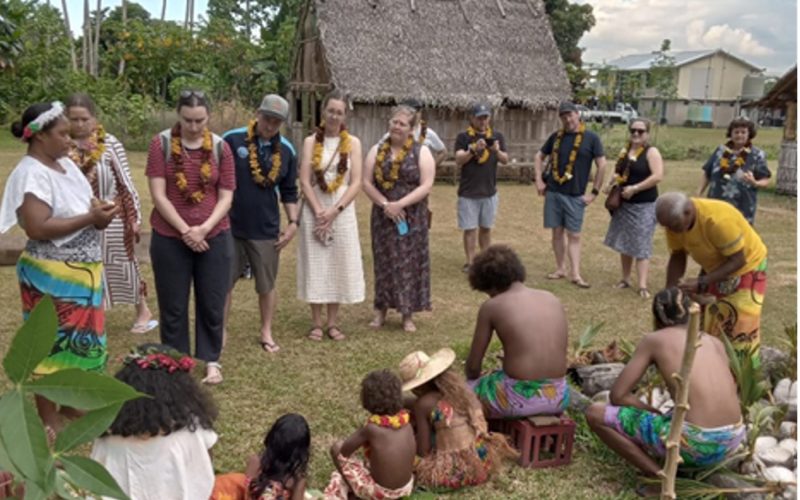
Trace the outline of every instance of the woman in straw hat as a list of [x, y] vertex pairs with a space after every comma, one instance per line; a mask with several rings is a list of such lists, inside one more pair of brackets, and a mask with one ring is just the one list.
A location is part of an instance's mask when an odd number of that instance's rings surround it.
[[489, 434], [480, 403], [461, 375], [449, 368], [455, 359], [455, 352], [449, 348], [443, 348], [429, 357], [422, 351], [413, 352], [404, 358], [399, 365], [399, 372], [404, 391], [412, 391], [417, 397], [413, 404], [413, 413], [416, 425], [417, 452], [421, 459], [416, 467], [417, 483], [432, 488], [458, 489], [483, 483], [500, 471], [503, 458], [515, 458], [516, 454], [501, 434]]

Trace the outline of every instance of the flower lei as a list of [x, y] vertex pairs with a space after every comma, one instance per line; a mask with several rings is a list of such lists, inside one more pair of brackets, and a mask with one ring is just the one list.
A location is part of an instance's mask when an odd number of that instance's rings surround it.
[[335, 179], [332, 183], [328, 184], [325, 179], [325, 169], [322, 165], [322, 159], [324, 136], [324, 125], [319, 126], [315, 133], [315, 141], [311, 163], [312, 170], [315, 174], [317, 182], [323, 192], [330, 193], [335, 193], [344, 182], [345, 175], [348, 169], [348, 159], [351, 148], [350, 140], [350, 136], [344, 124], [341, 124], [339, 133], [340, 141], [338, 146], [339, 158], [339, 162], [337, 168], [337, 175]]
[[734, 173], [745, 164], [751, 150], [752, 143], [749, 140], [744, 147], [740, 151], [737, 157], [734, 161], [732, 166], [730, 160], [733, 155], [733, 141], [728, 141], [724, 146], [724, 151], [720, 161], [720, 169], [723, 173], [724, 179], [730, 179], [730, 175]]
[[373, 414], [368, 419], [368, 423], [372, 423], [381, 427], [399, 429], [410, 423], [410, 413], [404, 409], [393, 415], [381, 415]]
[[615, 178], [616, 184], [622, 186], [628, 180], [630, 172], [630, 166], [638, 160], [645, 148], [644, 144], [640, 146], [634, 152], [633, 156], [629, 156], [628, 152], [631, 146], [631, 142], [628, 142], [626, 147], [621, 149], [616, 163], [615, 170], [616, 174]]
[[[478, 141], [476, 138], [478, 133], [471, 125], [467, 129], [467, 135], [474, 140], [470, 143], [470, 148], [474, 148], [474, 143]], [[484, 148], [483, 152], [478, 160], [477, 159], [478, 164], [482, 164], [489, 160], [490, 155], [489, 148]], [[490, 139], [493, 137], [492, 128], [488, 126], [485, 135], [485, 139]]]
[[427, 134], [427, 123], [425, 120], [421, 120], [420, 123], [420, 132], [418, 140], [418, 142], [420, 145], [424, 144]]
[[74, 142], [69, 154], [70, 159], [77, 165], [89, 180], [90, 184], [94, 185], [94, 179], [96, 176], [96, 167], [105, 152], [105, 132], [102, 125], [98, 124], [92, 135], [86, 143], [88, 147], [84, 150]]
[[263, 188], [268, 186], [274, 185], [279, 174], [281, 166], [281, 162], [280, 145], [273, 145], [273, 151], [271, 161], [271, 167], [265, 178], [262, 172], [261, 163], [258, 157], [258, 150], [256, 132], [257, 120], [252, 120], [248, 125], [246, 138], [246, 142], [249, 153], [249, 164], [252, 178], [255, 183]]
[[212, 175], [210, 160], [212, 153], [212, 138], [211, 133], [206, 127], [203, 132], [202, 149], [203, 155], [201, 160], [200, 173], [200, 185], [199, 189], [193, 192], [188, 192], [188, 182], [183, 162], [184, 158], [181, 140], [181, 127], [180, 123], [176, 123], [171, 130], [171, 156], [175, 171], [175, 184], [188, 202], [196, 204], [202, 202], [205, 197], [208, 185]]
[[565, 133], [564, 128], [561, 128], [557, 134], [553, 147], [552, 154], [552, 174], [555, 181], [561, 185], [572, 179], [574, 166], [577, 156], [578, 151], [582, 142], [586, 126], [582, 121], [579, 126], [567, 164], [563, 176], [559, 171], [559, 153], [561, 142]]
[[176, 351], [174, 355], [162, 352], [143, 352], [133, 351], [125, 357], [123, 363], [126, 365], [134, 363], [141, 369], [146, 370], [154, 370], [163, 369], [171, 374], [177, 371], [189, 372], [195, 367], [196, 363], [191, 357], [183, 354]]
[[399, 171], [402, 164], [408, 154], [414, 143], [413, 135], [409, 135], [404, 144], [401, 150], [392, 160], [388, 180], [385, 179], [383, 171], [384, 164], [391, 147], [389, 138], [383, 141], [379, 147], [376, 158], [374, 172], [374, 177], [376, 181], [384, 190], [388, 191], [392, 189], [399, 178]]

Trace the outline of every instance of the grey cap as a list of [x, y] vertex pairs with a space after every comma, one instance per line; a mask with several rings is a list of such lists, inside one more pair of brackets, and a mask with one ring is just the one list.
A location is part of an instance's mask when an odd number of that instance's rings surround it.
[[569, 101], [564, 101], [560, 103], [558, 111], [559, 116], [565, 113], [574, 112], [578, 112], [578, 108], [573, 102]]
[[267, 116], [277, 118], [283, 121], [287, 121], [289, 113], [289, 105], [287, 101], [279, 95], [273, 94], [269, 94], [264, 97], [258, 110], [261, 113]]
[[491, 116], [491, 111], [490, 107], [486, 104], [482, 103], [478, 103], [472, 106], [472, 116], [476, 117]]

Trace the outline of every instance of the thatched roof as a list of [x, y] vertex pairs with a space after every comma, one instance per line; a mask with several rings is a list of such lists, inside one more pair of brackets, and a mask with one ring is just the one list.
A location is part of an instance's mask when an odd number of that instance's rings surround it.
[[782, 76], [765, 96], [758, 100], [745, 105], [745, 107], [759, 106], [765, 108], [772, 108], [784, 106], [788, 102], [797, 102], [797, 65]]
[[505, 103], [536, 109], [555, 106], [570, 95], [570, 86], [541, 0], [310, 0], [316, 11], [317, 28], [333, 86], [348, 92], [356, 102], [386, 102], [415, 98], [430, 106], [465, 108], [479, 100], [495, 106]]

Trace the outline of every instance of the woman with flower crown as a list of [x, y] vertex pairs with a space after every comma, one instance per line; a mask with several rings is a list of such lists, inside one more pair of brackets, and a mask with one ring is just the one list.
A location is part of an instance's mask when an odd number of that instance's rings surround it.
[[115, 377], [147, 396], [125, 402], [107, 432], [93, 443], [91, 458], [101, 463], [130, 498], [140, 500], [160, 500], [164, 499], [185, 500], [208, 499], [214, 486], [215, 476], [209, 451], [219, 438], [212, 426], [219, 413], [211, 395], [198, 385], [190, 372], [196, 364], [192, 358], [166, 345], [144, 344], [134, 349], [124, 359], [122, 367]]
[[66, 114], [70, 122], [70, 132], [72, 143], [69, 156], [76, 163], [92, 185], [94, 196], [101, 200], [115, 201], [120, 207], [120, 217], [114, 219], [101, 236], [101, 245], [103, 249], [105, 302], [110, 307], [119, 304], [135, 304], [136, 316], [131, 329], [132, 333], [145, 333], [158, 326], [158, 321], [154, 320], [147, 303], [147, 289], [134, 250], [134, 244], [140, 240], [141, 207], [138, 195], [129, 170], [127, 155], [121, 142], [114, 136], [106, 132], [96, 119], [96, 105], [89, 95], [79, 93], [70, 95], [66, 103]]
[[[309, 303], [311, 307], [312, 325], [308, 337], [319, 342], [325, 332], [333, 340], [342, 340], [346, 337], [338, 325], [339, 305], [356, 303], [364, 301], [365, 288], [360, 243], [354, 201], [361, 188], [362, 178], [362, 156], [360, 139], [348, 133], [345, 125], [348, 104], [347, 97], [339, 91], [331, 91], [322, 102], [323, 123], [314, 133], [305, 139], [299, 175], [304, 202], [300, 217], [297, 265], [297, 291], [299, 299]], [[327, 326], [323, 332], [322, 308], [325, 304], [327, 311]]]
[[170, 129], [163, 131], [154, 137], [149, 148], [146, 173], [154, 206], [150, 221], [152, 228], [150, 252], [161, 321], [160, 332], [161, 342], [185, 353], [190, 353], [188, 308], [190, 288], [194, 284], [195, 314], [195, 357], [206, 363], [206, 377], [202, 380], [208, 384], [222, 383], [221, 366], [219, 362], [223, 340], [223, 322], [227, 285], [230, 281], [230, 263], [234, 251], [228, 214], [236, 185], [233, 157], [228, 144], [208, 129], [209, 104], [203, 91], [181, 91], [177, 106], [178, 122]]
[[738, 117], [729, 124], [726, 134], [727, 142], [717, 148], [703, 167], [703, 175], [698, 195], [702, 196], [708, 188], [708, 198], [727, 201], [736, 207], [753, 226], [756, 211], [758, 190], [769, 186], [771, 173], [767, 165], [766, 156], [764, 151], [751, 144], [757, 133], [754, 123], [746, 118]]
[[429, 229], [430, 215], [427, 200], [432, 188], [435, 172], [434, 160], [428, 147], [415, 142], [413, 134], [417, 112], [409, 106], [401, 105], [392, 109], [389, 124], [389, 137], [371, 148], [365, 162], [363, 190], [373, 204], [371, 216], [371, 234], [375, 280], [374, 318], [369, 325], [375, 329], [383, 327], [389, 307], [394, 308], [402, 315], [402, 329], [407, 332], [417, 331], [412, 317], [413, 313], [431, 309], [430, 288]]
[[[70, 148], [69, 127], [61, 102], [32, 104], [11, 127], [13, 135], [27, 144], [27, 152], [7, 178], [0, 213], [0, 234], [19, 224], [29, 239], [17, 263], [17, 274], [22, 300], [23, 318], [27, 317], [43, 297], [48, 295], [52, 298], [58, 317], [56, 340], [49, 355], [33, 370], [36, 375], [45, 375], [64, 369], [74, 368], [98, 372], [104, 371], [107, 359], [107, 348], [104, 324], [102, 265], [100, 233], [120, 211], [115, 203], [103, 203], [93, 198], [91, 186], [76, 165], [67, 156]], [[74, 417], [79, 413], [68, 407], [57, 408], [55, 403], [36, 395], [37, 409], [52, 439], [63, 425], [61, 417]]]
[[622, 272], [620, 281], [614, 287], [618, 289], [630, 288], [633, 263], [635, 259], [638, 279], [637, 291], [640, 297], [647, 299], [651, 296], [648, 290], [648, 280], [649, 260], [652, 254], [652, 243], [656, 224], [655, 203], [658, 196], [657, 184], [663, 179], [663, 162], [659, 150], [648, 143], [650, 127], [650, 120], [638, 118], [631, 121], [629, 125], [630, 137], [625, 147], [621, 149], [618, 156], [614, 175], [605, 189], [608, 194], [615, 185], [621, 192], [621, 202], [618, 208], [613, 211], [604, 244], [620, 254]]

